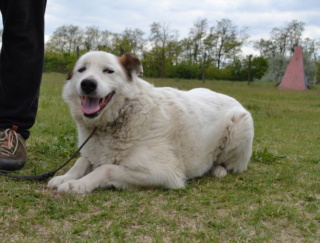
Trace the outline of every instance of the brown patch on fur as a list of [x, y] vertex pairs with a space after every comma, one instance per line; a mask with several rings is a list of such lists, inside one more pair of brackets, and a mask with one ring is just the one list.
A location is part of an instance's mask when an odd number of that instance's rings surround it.
[[73, 76], [73, 71], [74, 73], [73, 67], [69, 72], [67, 76], [67, 80], [70, 80]]
[[132, 73], [135, 72], [136, 72], [137, 75], [142, 75], [143, 73], [142, 65], [139, 59], [136, 57], [130, 54], [123, 54], [119, 59], [120, 63], [126, 72], [129, 79], [132, 80]]

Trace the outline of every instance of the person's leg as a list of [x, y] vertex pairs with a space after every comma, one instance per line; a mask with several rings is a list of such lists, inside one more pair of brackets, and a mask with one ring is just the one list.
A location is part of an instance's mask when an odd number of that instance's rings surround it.
[[0, 9], [2, 14], [3, 22], [2, 48], [0, 58], [0, 169], [7, 170], [15, 170], [23, 167], [27, 158], [27, 154], [24, 142], [30, 135], [29, 129], [33, 126], [36, 117], [40, 85], [43, 68], [44, 50], [44, 15], [46, 4], [46, 0], [0, 0]]
[[0, 0], [0, 9], [2, 13], [3, 23], [2, 49], [0, 59], [0, 128], [11, 128], [13, 125], [18, 127], [18, 131], [26, 140], [29, 136], [29, 130], [34, 124], [37, 111], [40, 83], [43, 69], [44, 49], [44, 15], [46, 4], [46, 0]]

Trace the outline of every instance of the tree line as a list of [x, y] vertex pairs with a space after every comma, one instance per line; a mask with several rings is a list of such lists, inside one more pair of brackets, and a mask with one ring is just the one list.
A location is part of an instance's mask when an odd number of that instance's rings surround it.
[[[166, 23], [153, 22], [150, 26], [149, 37], [140, 29], [126, 29], [120, 33], [113, 33], [107, 30], [101, 30], [95, 26], [89, 26], [84, 29], [74, 25], [64, 25], [57, 28], [46, 44], [45, 61], [45, 72], [66, 72], [71, 68], [78, 56], [88, 51], [95, 50], [107, 51], [119, 56], [125, 53], [131, 53], [140, 58], [144, 67], [144, 75], [148, 77], [192, 79], [215, 79], [244, 81], [261, 80], [279, 82], [285, 70], [289, 59], [297, 45], [302, 45], [304, 49], [305, 70], [309, 81], [314, 81], [320, 78], [320, 57], [319, 53], [320, 41], [302, 37], [305, 27], [303, 22], [294, 20], [282, 27], [276, 27], [271, 30], [269, 38], [251, 42], [246, 28], [240, 28], [229, 19], [222, 19], [210, 26], [207, 19], [202, 18], [195, 20], [186, 37], [179, 38], [179, 32]], [[242, 51], [243, 47], [248, 44], [252, 45], [254, 49], [258, 51], [260, 55], [244, 55]]]

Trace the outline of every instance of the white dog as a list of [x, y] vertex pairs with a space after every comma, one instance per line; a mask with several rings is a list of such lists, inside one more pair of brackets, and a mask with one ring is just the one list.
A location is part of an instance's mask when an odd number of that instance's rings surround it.
[[139, 188], [148, 187], [181, 188], [185, 187], [186, 180], [201, 176], [210, 171], [215, 177], [224, 177], [228, 172], [239, 173], [246, 170], [251, 156], [254, 131], [252, 118], [249, 112], [233, 98], [201, 88], [183, 92], [173, 88], [157, 88], [138, 77], [142, 72], [141, 62], [135, 57], [127, 54], [119, 58], [111, 54], [103, 52], [89, 52], [79, 59], [65, 84], [63, 96], [70, 108], [78, 130], [80, 145], [86, 139], [93, 129], [97, 126], [97, 131], [81, 151], [81, 156], [74, 165], [65, 175], [55, 177], [47, 184], [51, 188], [55, 188], [59, 191], [81, 193], [91, 192], [96, 188], [104, 188], [113, 186], [117, 188]]

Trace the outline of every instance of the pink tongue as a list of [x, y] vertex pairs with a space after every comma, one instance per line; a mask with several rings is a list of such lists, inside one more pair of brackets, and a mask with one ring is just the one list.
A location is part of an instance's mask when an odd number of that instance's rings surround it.
[[100, 106], [99, 104], [100, 100], [99, 98], [95, 98], [85, 97], [87, 98], [82, 98], [81, 103], [81, 109], [83, 113], [88, 114], [92, 114], [98, 112], [100, 110]]

